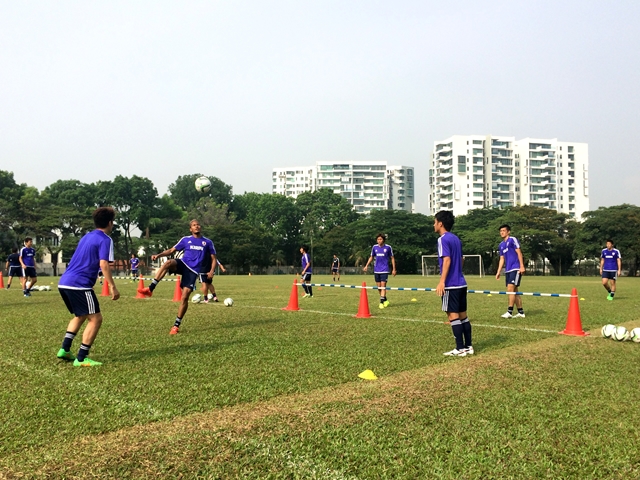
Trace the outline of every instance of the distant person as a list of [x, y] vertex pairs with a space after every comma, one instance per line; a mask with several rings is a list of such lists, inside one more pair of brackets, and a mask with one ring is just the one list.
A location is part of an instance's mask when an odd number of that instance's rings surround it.
[[160, 268], [149, 286], [145, 288], [139, 288], [138, 292], [148, 297], [152, 296], [153, 292], [162, 278], [168, 273], [181, 274], [180, 286], [182, 291], [181, 300], [175, 322], [170, 331], [170, 335], [175, 335], [179, 333], [180, 326], [189, 305], [189, 297], [195, 289], [195, 283], [199, 276], [201, 267], [206, 257], [210, 257], [210, 271], [206, 274], [210, 279], [213, 275], [213, 267], [216, 263], [216, 252], [213, 242], [201, 234], [201, 226], [198, 220], [190, 220], [190, 236], [182, 237], [175, 246], [151, 257], [154, 261], [159, 258], [169, 256], [178, 251], [184, 252], [182, 259], [168, 259]]
[[13, 277], [18, 277], [22, 285], [23, 281], [23, 271], [22, 266], [20, 262], [20, 256], [18, 252], [18, 248], [12, 248], [12, 253], [8, 257], [6, 262], [6, 266], [8, 281], [6, 288], [8, 290], [11, 285]]
[[471, 335], [472, 331], [470, 322], [467, 313], [467, 284], [462, 271], [463, 261], [462, 243], [456, 235], [450, 232], [454, 223], [454, 217], [451, 211], [440, 211], [435, 215], [434, 224], [434, 231], [440, 235], [438, 239], [438, 258], [441, 275], [436, 290], [437, 294], [442, 298], [442, 310], [446, 312], [448, 320], [451, 325], [457, 348], [444, 353], [445, 356], [454, 356], [461, 357], [474, 354]]
[[336, 254], [333, 255], [333, 256], [331, 269], [333, 278], [333, 281], [336, 281], [336, 275], [337, 277], [337, 281], [340, 281], [340, 261]]
[[[522, 276], [525, 272], [524, 262], [519, 242], [515, 237], [510, 236], [510, 226], [506, 224], [499, 226], [499, 233], [503, 241], [499, 244], [500, 258], [496, 276], [497, 281], [500, 278], [502, 267], [505, 266], [505, 280], [507, 292], [517, 292], [520, 285]], [[518, 312], [514, 318], [525, 318], [525, 314], [522, 305], [522, 295], [508, 294], [508, 310], [501, 317], [506, 319], [514, 317], [513, 313], [514, 305], [517, 307]]]
[[139, 266], [140, 260], [137, 258], [135, 254], [131, 255], [130, 265], [131, 275], [134, 280], [139, 274]]
[[24, 246], [20, 251], [19, 260], [23, 270], [23, 276], [22, 281], [23, 293], [25, 297], [30, 297], [31, 295], [30, 291], [37, 282], [37, 278], [35, 258], [36, 251], [33, 247], [33, 241], [31, 237], [25, 237]]
[[301, 277], [302, 287], [306, 294], [302, 298], [313, 298], [312, 286], [308, 284], [311, 284], [312, 270], [311, 261], [308, 252], [308, 247], [304, 245], [300, 247], [300, 253], [302, 254], [301, 263], [302, 269], [301, 273]]
[[[213, 270], [214, 272], [210, 278], [208, 275], [209, 271], [211, 271], [211, 257], [205, 257], [200, 272], [200, 281], [202, 285], [202, 294], [204, 299], [204, 303], [209, 303], [209, 299], [214, 302], [219, 302], [213, 283], [213, 277], [215, 274], [215, 269]], [[216, 259], [217, 265], [223, 273], [226, 272], [225, 267]]]
[[606, 248], [602, 250], [600, 262], [600, 274], [602, 278], [602, 285], [608, 292], [607, 300], [612, 301], [614, 298], [616, 291], [616, 287], [617, 277], [621, 275], [621, 255], [619, 250], [614, 248], [613, 240], [607, 238], [606, 243]]
[[[61, 296], [70, 313], [75, 315], [68, 325], [61, 347], [56, 357], [64, 360], [73, 361], [73, 365], [77, 367], [93, 367], [102, 365], [102, 363], [90, 359], [88, 355], [100, 328], [103, 320], [98, 299], [93, 289], [96, 282], [98, 268], [101, 268], [110, 287], [112, 300], [118, 300], [120, 295], [112, 277], [109, 263], [114, 261], [114, 246], [110, 235], [112, 231], [115, 212], [112, 207], [100, 207], [93, 212], [93, 218], [96, 229], [82, 237], [71, 259], [65, 272], [60, 278], [58, 288]], [[82, 325], [88, 318], [88, 323], [83, 332], [82, 342], [76, 358], [70, 351], [74, 339]]]
[[378, 288], [380, 299], [379, 308], [382, 309], [389, 306], [389, 302], [386, 295], [386, 287], [389, 273], [396, 277], [396, 266], [394, 254], [391, 246], [385, 244], [385, 234], [379, 233], [376, 238], [377, 244], [372, 247], [371, 254], [363, 270], [367, 272], [369, 264], [374, 261], [374, 280]]

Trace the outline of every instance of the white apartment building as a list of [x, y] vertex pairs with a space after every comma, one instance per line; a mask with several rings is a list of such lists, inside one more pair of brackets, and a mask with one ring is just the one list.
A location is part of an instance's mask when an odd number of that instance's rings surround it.
[[455, 135], [445, 140], [435, 142], [430, 162], [429, 179], [430, 190], [429, 207], [432, 214], [442, 209], [451, 210], [457, 215], [467, 214], [473, 208], [493, 207], [500, 208], [526, 204], [553, 209], [579, 219], [582, 213], [589, 210], [588, 187], [588, 144], [573, 142], [560, 142], [556, 139], [541, 139], [527, 138], [516, 141], [514, 137], [473, 135], [469, 136]]
[[272, 192], [296, 198], [303, 191], [314, 191], [320, 188], [328, 188], [347, 199], [358, 213], [366, 213], [378, 209], [392, 209], [414, 211], [415, 206], [414, 183], [414, 167], [398, 166], [387, 166], [387, 162], [383, 161], [369, 162], [364, 161], [338, 162], [321, 161], [313, 167], [274, 168], [272, 175]]

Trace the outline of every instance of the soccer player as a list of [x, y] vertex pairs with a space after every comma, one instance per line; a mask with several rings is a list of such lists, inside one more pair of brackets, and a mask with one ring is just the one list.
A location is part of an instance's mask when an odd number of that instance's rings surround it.
[[182, 294], [177, 316], [173, 326], [170, 331], [170, 335], [178, 334], [181, 323], [188, 308], [190, 295], [195, 289], [195, 283], [199, 276], [201, 266], [205, 258], [209, 255], [211, 262], [211, 266], [207, 275], [210, 279], [213, 275], [213, 267], [216, 263], [216, 253], [213, 241], [201, 235], [201, 226], [198, 220], [190, 220], [190, 230], [191, 236], [185, 236], [173, 247], [151, 257], [154, 262], [157, 258], [170, 256], [177, 251], [184, 252], [181, 259], [169, 259], [161, 266], [149, 287], [139, 288], [138, 292], [148, 297], [152, 296], [153, 292], [160, 281], [168, 273], [173, 273], [181, 275], [180, 286], [182, 290]]
[[600, 264], [600, 274], [602, 278], [602, 285], [608, 292], [607, 300], [612, 301], [616, 291], [616, 283], [617, 277], [621, 275], [621, 256], [619, 250], [614, 248], [613, 240], [607, 238], [606, 243], [606, 248], [602, 250]]
[[312, 286], [307, 284], [311, 282], [312, 270], [310, 258], [308, 253], [308, 247], [304, 245], [300, 247], [300, 252], [302, 255], [301, 261], [302, 271], [301, 273], [302, 287], [306, 294], [301, 298], [309, 298], [313, 297]]
[[[209, 277], [208, 273], [211, 269], [210, 263], [211, 257], [205, 257], [205, 258], [201, 267], [199, 276], [202, 287], [202, 294], [204, 298], [204, 303], [209, 303], [210, 298], [214, 303], [219, 301], [216, 294], [215, 288], [212, 282], [213, 280], [213, 276]], [[223, 273], [227, 271], [217, 258], [216, 261], [217, 264]]]
[[[103, 320], [98, 299], [93, 289], [96, 282], [98, 268], [101, 268], [110, 287], [112, 300], [118, 300], [120, 295], [114, 283], [109, 264], [114, 261], [114, 249], [113, 242], [110, 236], [112, 230], [115, 213], [112, 207], [100, 207], [93, 212], [93, 218], [96, 229], [82, 237], [73, 255], [65, 272], [60, 279], [58, 287], [60, 294], [68, 309], [74, 316], [68, 325], [61, 347], [57, 354], [58, 358], [69, 361], [73, 360], [73, 365], [81, 367], [94, 367], [103, 364], [89, 359], [88, 354], [101, 326]], [[76, 358], [70, 351], [73, 340], [86, 319], [88, 322], [82, 335], [82, 342]]]
[[508, 310], [501, 317], [506, 319], [514, 317], [513, 313], [514, 303], [518, 311], [514, 318], [525, 318], [525, 314], [522, 305], [522, 300], [521, 296], [515, 294], [520, 286], [521, 278], [525, 271], [523, 258], [519, 242], [515, 237], [510, 236], [510, 226], [506, 224], [499, 226], [499, 233], [503, 241], [499, 244], [500, 258], [496, 278], [498, 281], [503, 265], [505, 268], [505, 279], [507, 292], [515, 292], [508, 295]]
[[438, 239], [438, 257], [441, 275], [436, 290], [437, 294], [442, 298], [442, 310], [446, 312], [454, 334], [456, 344], [456, 348], [443, 355], [461, 357], [474, 354], [471, 335], [472, 331], [470, 322], [467, 313], [467, 284], [462, 271], [463, 259], [462, 244], [459, 238], [450, 231], [454, 223], [454, 217], [451, 211], [440, 211], [434, 217], [434, 231], [440, 235]]
[[139, 273], [139, 264], [140, 260], [134, 254], [131, 255], [130, 265], [131, 275], [134, 280], [135, 280]]
[[396, 265], [392, 247], [385, 244], [385, 234], [379, 233], [376, 238], [377, 244], [372, 247], [371, 255], [366, 264], [363, 270], [367, 272], [369, 264], [374, 260], [374, 279], [379, 291], [380, 299], [379, 309], [383, 309], [389, 305], [386, 295], [386, 286], [388, 279], [388, 275], [390, 272], [389, 264], [391, 263], [392, 267], [391, 272], [393, 276], [396, 276]]
[[338, 278], [337, 280], [340, 281], [340, 275], [339, 271], [340, 267], [340, 261], [336, 254], [334, 254], [333, 257], [331, 270], [332, 270], [333, 281], [336, 281], [336, 274]]
[[14, 247], [11, 254], [7, 258], [6, 266], [8, 278], [8, 282], [6, 287], [7, 291], [10, 288], [13, 277], [19, 277], [21, 284], [23, 283], [22, 268], [18, 252], [18, 249]]
[[35, 250], [33, 247], [33, 241], [31, 237], [25, 237], [24, 246], [20, 251], [19, 260], [23, 270], [23, 276], [21, 280], [23, 289], [23, 293], [25, 297], [31, 297], [30, 290], [36, 284], [37, 280], [35, 257]]

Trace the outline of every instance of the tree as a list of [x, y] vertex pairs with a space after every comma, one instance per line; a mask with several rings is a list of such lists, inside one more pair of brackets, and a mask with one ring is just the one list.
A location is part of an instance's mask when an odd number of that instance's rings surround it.
[[302, 230], [308, 242], [314, 239], [318, 240], [335, 227], [347, 225], [359, 219], [359, 214], [354, 210], [352, 205], [342, 196], [334, 193], [331, 189], [322, 188], [312, 192], [304, 192], [297, 197], [295, 202], [300, 212], [302, 223]]
[[211, 187], [208, 193], [200, 193], [195, 188], [195, 180], [202, 174], [191, 174], [178, 177], [175, 182], [169, 185], [168, 189], [172, 199], [176, 205], [185, 210], [196, 205], [201, 198], [209, 198], [219, 205], [231, 205], [233, 198], [232, 187], [216, 177], [207, 177], [211, 182]]

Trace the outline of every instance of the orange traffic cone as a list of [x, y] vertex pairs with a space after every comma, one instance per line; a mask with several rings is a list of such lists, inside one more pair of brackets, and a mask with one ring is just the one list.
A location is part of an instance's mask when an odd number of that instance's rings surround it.
[[173, 302], [181, 302], [182, 300], [182, 290], [180, 286], [181, 278], [181, 276], [177, 276], [176, 279], [176, 286], [174, 290]]
[[108, 283], [105, 281], [103, 281], [102, 291], [100, 296], [104, 297], [108, 297], [110, 296], [109, 287]]
[[0, 270], [0, 289], [4, 289], [5, 287], [2, 273]]
[[296, 279], [294, 279], [289, 301], [289, 302], [287, 306], [281, 310], [292, 311], [297, 311], [299, 310], [297, 290], [297, 283]]
[[358, 312], [355, 316], [355, 318], [370, 318], [371, 316], [369, 308], [368, 299], [366, 288], [366, 282], [363, 282], [361, 291], [359, 307]]
[[585, 336], [589, 334], [582, 330], [581, 320], [577, 290], [574, 287], [572, 290], [569, 309], [568, 313], [566, 326], [565, 330], [559, 332], [560, 334], [578, 336]]
[[138, 290], [135, 298], [139, 299], [143, 299], [146, 298], [139, 290], [143, 289], [145, 288], [144, 284], [144, 280], [142, 275], [140, 275], [139, 282]]

